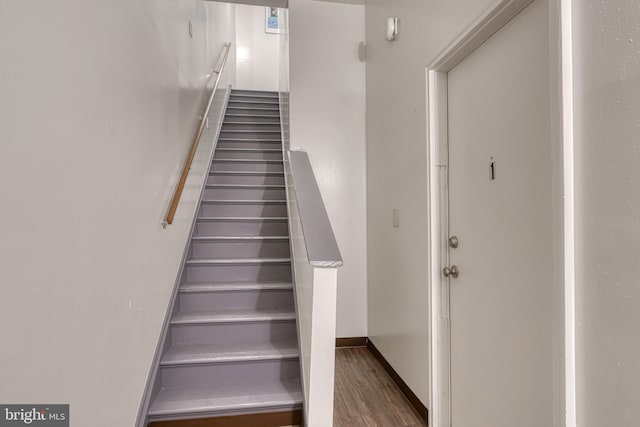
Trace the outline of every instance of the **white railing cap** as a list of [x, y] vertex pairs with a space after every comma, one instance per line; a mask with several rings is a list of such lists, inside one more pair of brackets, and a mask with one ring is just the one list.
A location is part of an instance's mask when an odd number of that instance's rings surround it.
[[343, 261], [333, 231], [307, 152], [303, 151], [289, 151], [288, 153], [294, 189], [308, 257], [310, 265], [321, 268], [333, 268], [343, 266]]

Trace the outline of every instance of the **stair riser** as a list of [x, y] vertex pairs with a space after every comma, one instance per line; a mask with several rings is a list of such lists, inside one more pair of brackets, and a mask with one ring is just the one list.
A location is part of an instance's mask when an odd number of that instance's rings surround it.
[[246, 95], [253, 96], [251, 95], [260, 96], [266, 96], [273, 97], [277, 99], [279, 96], [279, 92], [275, 91], [261, 91], [251, 90], [233, 89], [231, 93], [233, 95], [231, 96], [240, 95]]
[[231, 100], [230, 98], [228, 106], [232, 108], [237, 107], [257, 109], [269, 110], [273, 113], [274, 112], [279, 112], [279, 107], [278, 103], [274, 102], [265, 102], [262, 100], [254, 102], [250, 102], [246, 100]]
[[260, 290], [258, 291], [224, 292], [192, 293], [181, 293], [179, 296], [179, 311], [183, 313], [187, 312], [220, 310], [244, 309], [248, 310], [257, 309], [293, 309], [294, 306], [292, 290]]
[[207, 183], [208, 185], [223, 184], [252, 185], [285, 185], [284, 175], [242, 175], [222, 174], [218, 175], [214, 174], [208, 177]]
[[262, 142], [258, 141], [245, 141], [223, 140], [219, 140], [217, 144], [217, 148], [238, 148], [261, 149], [281, 149], [281, 142], [278, 141], [274, 142], [270, 142], [266, 141]]
[[209, 365], [200, 365], [169, 367], [162, 367], [160, 373], [160, 380], [163, 388], [184, 387], [191, 387], [257, 383], [262, 382], [287, 380], [300, 378], [299, 359], [287, 359], [285, 360], [276, 360], [240, 363], [225, 363]]
[[174, 345], [235, 344], [244, 344], [248, 343], [263, 344], [275, 341], [280, 341], [296, 339], [297, 335], [296, 325], [295, 321], [282, 321], [280, 322], [257, 322], [202, 325], [172, 325], [170, 331], [171, 340]]
[[[282, 151], [257, 151], [259, 152], [251, 151], [244, 151], [240, 150], [234, 151], [226, 151], [216, 150], [214, 159], [236, 159], [240, 158], [244, 159], [265, 160], [282, 160], [283, 156]], [[248, 148], [247, 146], [242, 148]]]
[[278, 188], [206, 188], [204, 192], [204, 199], [231, 200], [286, 200], [285, 190]]
[[259, 94], [261, 95], [249, 94], [231, 94], [229, 100], [231, 102], [258, 102], [275, 103], [279, 103], [279, 99], [278, 96]]
[[286, 240], [262, 240], [232, 241], [227, 240], [202, 242], [193, 240], [190, 250], [190, 259], [234, 258], [286, 258], [290, 257], [289, 239]]
[[265, 132], [247, 131], [227, 131], [221, 130], [220, 134], [220, 138], [225, 139], [229, 138], [236, 139], [244, 139], [267, 140], [278, 140], [282, 137], [280, 131], [274, 132], [269, 131]]
[[214, 203], [216, 204], [203, 203], [200, 208], [199, 215], [197, 216], [210, 217], [286, 217], [287, 215], [286, 204], [282, 203], [276, 204], [245, 204], [223, 203]]
[[230, 282], [238, 281], [249, 282], [266, 282], [270, 281], [287, 282], [291, 282], [291, 267], [289, 263], [277, 264], [270, 263], [268, 264], [252, 264], [240, 265], [236, 264], [230, 265], [226, 264], [220, 265], [186, 265], [186, 282], [191, 283]]
[[280, 125], [278, 121], [277, 123], [273, 124], [235, 124], [223, 123], [221, 130], [223, 132], [231, 130], [257, 131], [272, 131], [280, 133]]
[[256, 122], [274, 124], [280, 124], [280, 118], [279, 114], [275, 113], [268, 116], [260, 116], [247, 114], [229, 115], [225, 116], [225, 120], [229, 122]]
[[222, 221], [198, 221], [196, 225], [194, 235], [199, 236], [284, 236], [288, 235], [288, 225], [287, 221], [247, 221], [235, 220], [230, 222]]
[[236, 101], [243, 102], [241, 101], [252, 102], [262, 102], [279, 103], [279, 98], [277, 94], [262, 94], [264, 93], [256, 94], [246, 94], [232, 93], [230, 96], [229, 101]]
[[213, 165], [213, 171], [240, 171], [263, 172], [283, 172], [283, 163], [250, 162], [234, 161], [220, 162], [214, 160]]
[[234, 114], [239, 114], [255, 116], [271, 116], [280, 114], [279, 108], [275, 109], [271, 107], [268, 109], [262, 109], [258, 108], [246, 107], [235, 108], [231, 105], [227, 108], [227, 112]]

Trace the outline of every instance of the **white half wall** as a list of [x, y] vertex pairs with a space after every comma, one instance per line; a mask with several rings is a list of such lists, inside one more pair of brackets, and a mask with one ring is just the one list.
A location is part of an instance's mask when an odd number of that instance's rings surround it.
[[640, 324], [640, 264], [637, 257], [640, 252], [640, 93], [640, 29], [638, 23], [639, 6], [636, 0], [620, 0], [603, 2], [573, 2], [573, 34], [575, 105], [576, 265], [576, 292], [577, 414], [579, 427], [613, 426], [620, 427], [637, 426], [640, 419], [640, 336], [637, 329]]
[[[70, 403], [72, 426], [133, 426], [185, 245], [207, 165], [200, 150], [184, 192], [174, 225], [163, 231], [161, 225], [190, 144], [203, 103], [204, 85], [224, 39], [207, 40], [207, 14], [201, 1], [93, 0], [64, 0], [34, 3], [17, 0], [0, 1], [0, 94], [0, 191], [3, 207], [0, 211], [0, 268], [2, 272], [0, 372], [0, 401], [4, 403]], [[193, 38], [188, 34], [191, 19]]]
[[366, 193], [365, 72], [365, 64], [358, 57], [359, 45], [365, 38], [364, 6], [303, 0], [289, 0], [290, 96], [290, 148], [304, 149], [308, 152], [344, 261], [344, 266], [338, 270], [337, 323], [337, 337], [367, 336], [367, 280]]
[[[367, 140], [368, 296], [368, 336], [388, 361], [425, 405], [429, 406], [429, 345], [428, 252], [427, 194], [428, 184], [426, 131], [426, 67], [451, 41], [491, 4], [494, 0], [461, 0], [439, 1], [409, 0], [366, 0], [367, 79]], [[396, 16], [399, 20], [399, 33], [395, 42], [385, 40], [386, 18]], [[394, 208], [400, 209], [399, 228], [394, 228], [392, 222]]]
[[299, 175], [304, 172], [298, 160], [297, 183], [294, 179], [290, 155], [284, 155], [284, 164], [288, 209], [290, 214], [289, 227], [291, 242], [291, 253], [294, 270], [296, 310], [298, 314], [298, 331], [304, 402], [304, 419], [307, 427], [333, 427], [336, 324], [337, 274], [338, 268], [318, 268], [310, 265], [298, 200], [315, 199], [308, 186], [303, 185], [306, 177]]
[[237, 46], [236, 55], [237, 59], [236, 80], [237, 89], [254, 90], [275, 91], [279, 90], [279, 59], [281, 40], [285, 34], [265, 33], [266, 7], [236, 4], [236, 15]]

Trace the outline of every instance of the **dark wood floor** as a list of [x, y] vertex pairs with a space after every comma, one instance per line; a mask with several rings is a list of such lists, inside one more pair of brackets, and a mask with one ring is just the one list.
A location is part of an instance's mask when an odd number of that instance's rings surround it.
[[427, 425], [413, 409], [395, 384], [379, 363], [364, 346], [356, 348], [340, 348], [336, 350], [335, 397], [334, 420], [334, 427], [423, 427]]

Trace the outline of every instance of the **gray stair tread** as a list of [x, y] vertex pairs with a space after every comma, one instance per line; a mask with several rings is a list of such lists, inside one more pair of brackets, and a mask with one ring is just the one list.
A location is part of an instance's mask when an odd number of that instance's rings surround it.
[[249, 125], [253, 126], [256, 125], [263, 126], [261, 125], [276, 126], [280, 126], [280, 122], [253, 122], [233, 121], [223, 121], [223, 125]]
[[277, 264], [288, 263], [292, 260], [289, 258], [217, 258], [215, 259], [188, 259], [186, 262], [187, 265], [206, 265], [229, 264], [240, 264], [244, 265], [249, 264], [266, 264], [275, 263]]
[[[226, 129], [222, 128], [219, 132], [234, 133], [278, 133], [278, 134], [282, 132], [280, 129], [276, 130], [270, 130], [266, 129], [262, 130], [256, 129]], [[259, 138], [258, 141], [260, 141]]]
[[237, 175], [260, 176], [265, 175], [272, 176], [284, 176], [284, 172], [260, 171], [210, 171], [208, 175]]
[[193, 236], [190, 240], [197, 242], [201, 242], [225, 240], [232, 240], [236, 241], [241, 240], [289, 240], [289, 236], [246, 236]]
[[254, 92], [244, 92], [246, 93], [238, 92], [231, 92], [230, 97], [233, 98], [255, 98], [275, 100], [279, 100], [279, 97], [277, 93], [264, 92], [260, 91]]
[[275, 115], [260, 115], [258, 116], [250, 114], [237, 114], [229, 113], [231, 114], [226, 114], [225, 117], [252, 117], [271, 118], [280, 118], [280, 116], [279, 114]]
[[179, 289], [179, 293], [195, 293], [214, 292], [237, 291], [272, 290], [284, 290], [293, 289], [293, 284], [286, 282], [267, 282], [263, 283], [259, 282], [230, 282], [226, 283], [186, 283], [181, 285]]
[[[229, 100], [230, 104], [232, 102], [247, 102], [244, 100], [238, 99], [236, 95], [231, 95]], [[275, 102], [268, 102], [269, 104], [273, 104], [274, 106], [279, 107], [279, 100], [278, 100], [275, 98], [269, 100]], [[234, 108], [234, 106], [230, 105], [226, 108]], [[236, 99], [232, 99], [233, 96]], [[262, 102], [258, 102], [256, 103], [260, 103]]]
[[241, 159], [243, 158], [235, 159], [219, 159], [213, 158], [213, 162], [232, 162], [253, 163], [270, 163], [274, 164], [277, 163], [281, 164], [284, 162], [281, 160], [275, 160], [253, 159]]
[[205, 200], [202, 200], [202, 203], [211, 204], [284, 204], [287, 202], [283, 199], [284, 200], [235, 200], [213, 199], [209, 199]]
[[223, 188], [246, 189], [260, 189], [271, 188], [284, 189], [286, 185], [270, 184], [207, 184], [205, 188]]
[[262, 143], [281, 144], [281, 139], [272, 139], [242, 138], [236, 138], [220, 137], [218, 141], [219, 142], [255, 142]]
[[260, 98], [275, 99], [279, 99], [279, 97], [277, 93], [266, 92], [244, 93], [232, 92], [230, 96], [233, 97], [243, 97]]
[[233, 93], [240, 93], [238, 94], [245, 93], [251, 93], [268, 94], [272, 94], [276, 95], [280, 93], [279, 91], [273, 90], [269, 90], [249, 89], [245, 89], [237, 87], [235, 87], [231, 89], [232, 94]]
[[236, 100], [249, 98], [261, 100], [265, 99], [268, 100], [278, 102], [280, 101], [278, 94], [273, 94], [251, 93], [233, 93], [230, 95], [230, 99], [234, 99]]
[[219, 221], [225, 222], [242, 221], [258, 222], [269, 221], [286, 221], [289, 219], [286, 217], [198, 217], [197, 220], [200, 221], [212, 221], [210, 222]]
[[250, 129], [252, 130], [242, 129], [226, 129], [222, 128], [220, 132], [231, 133], [281, 133], [281, 129], [275, 130], [256, 130]]
[[237, 188], [241, 189], [250, 188], [278, 188], [280, 189], [285, 188], [285, 184], [235, 184], [222, 183], [218, 184], [207, 184], [206, 187], [209, 188]]
[[221, 148], [216, 148], [216, 152], [220, 151], [227, 152], [282, 152], [282, 150], [278, 148], [229, 148], [219, 147]]
[[264, 97], [249, 95], [232, 95], [229, 99], [229, 103], [236, 103], [257, 104], [265, 104], [271, 106], [279, 107], [280, 103], [278, 97]]
[[244, 92], [232, 91], [230, 97], [245, 97], [260, 98], [279, 99], [279, 94], [276, 92], [266, 91], [258, 91]]
[[258, 100], [256, 100], [255, 97], [249, 97], [254, 99], [237, 99], [237, 95], [232, 95], [229, 100], [229, 102], [235, 102], [247, 104], [265, 104], [277, 106], [279, 105], [279, 101], [275, 98], [266, 98]]
[[230, 100], [234, 100], [238, 101], [247, 99], [258, 100], [267, 100], [275, 103], [279, 103], [279, 96], [276, 94], [246, 94], [232, 93], [230, 96]]
[[228, 106], [227, 107], [227, 111], [232, 110], [253, 110], [266, 111], [270, 111], [279, 112], [279, 108], [275, 108], [253, 107], [242, 107], [230, 105]]
[[219, 144], [215, 149], [220, 149], [224, 148], [235, 149], [252, 144], [258, 144], [262, 146], [267, 146], [271, 147], [280, 151], [282, 148], [282, 142], [280, 139], [264, 138], [266, 139], [246, 138], [221, 138], [218, 142], [224, 144], [228, 144], [232, 146], [228, 147], [221, 147]]
[[163, 357], [161, 362], [161, 366], [181, 365], [192, 364], [201, 364], [268, 360], [289, 359], [300, 357], [296, 341], [284, 341], [282, 342], [277, 342], [253, 344], [195, 345], [183, 345], [171, 347]]
[[296, 316], [293, 309], [263, 309], [259, 310], [230, 310], [202, 312], [190, 312], [176, 313], [171, 320], [171, 324], [175, 325], [194, 324], [226, 323], [249, 322], [277, 321], [278, 320], [295, 320]]
[[299, 379], [279, 382], [251, 384], [242, 384], [206, 387], [162, 389], [149, 409], [149, 416], [154, 417], [198, 413], [232, 413], [257, 411], [261, 409], [272, 410], [279, 408], [299, 408], [302, 403], [302, 396]]

